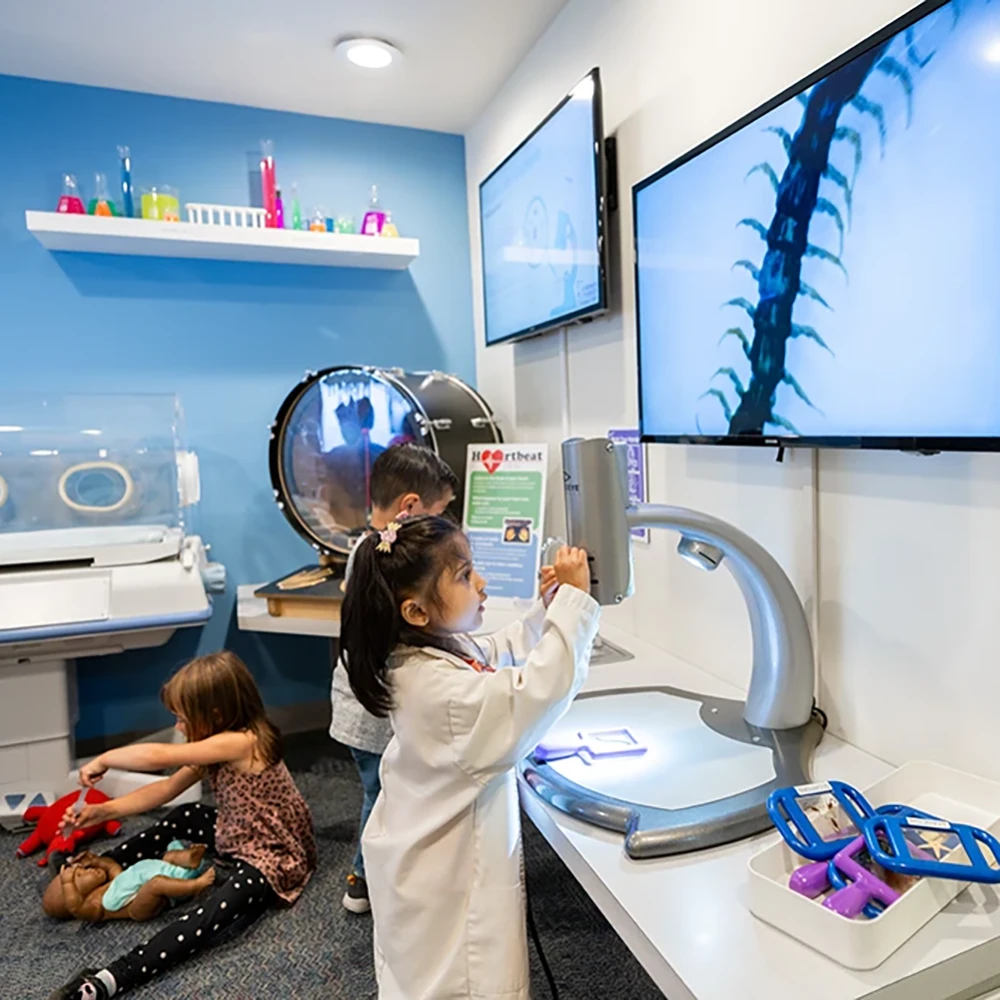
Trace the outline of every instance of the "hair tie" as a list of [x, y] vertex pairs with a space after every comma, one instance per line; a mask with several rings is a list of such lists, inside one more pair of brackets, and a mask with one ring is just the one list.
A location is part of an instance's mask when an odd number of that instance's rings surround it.
[[393, 544], [397, 539], [397, 533], [400, 528], [400, 524], [394, 520], [387, 524], [386, 528], [379, 531], [380, 540], [376, 548], [378, 552], [390, 553]]

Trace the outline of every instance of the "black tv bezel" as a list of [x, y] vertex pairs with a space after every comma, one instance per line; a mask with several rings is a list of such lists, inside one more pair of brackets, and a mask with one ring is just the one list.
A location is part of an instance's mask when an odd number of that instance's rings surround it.
[[911, 25], [948, 4], [952, 0], [926, 0], [724, 129], [632, 186], [634, 280], [636, 320], [636, 345], [639, 382], [638, 403], [641, 442], [647, 443], [768, 447], [806, 447], [860, 450], [893, 450], [929, 454], [941, 452], [1000, 452], [1000, 437], [840, 436], [795, 436], [782, 434], [746, 435], [653, 434], [646, 432], [643, 413], [641, 313], [639, 281], [638, 195], [643, 190], [738, 132], [879, 44], [904, 31]]
[[[483, 294], [484, 335], [486, 347], [518, 341], [592, 318], [608, 310], [607, 227], [607, 201], [605, 159], [606, 140], [603, 124], [603, 99], [599, 66], [586, 73], [535, 128], [480, 182], [478, 191], [481, 263]], [[592, 126], [594, 138], [594, 168], [595, 172], [599, 295], [597, 303], [495, 339], [490, 340], [487, 301], [487, 275], [485, 263], [485, 231], [483, 223], [483, 187], [511, 161], [571, 100], [575, 89], [588, 78], [593, 79]]]

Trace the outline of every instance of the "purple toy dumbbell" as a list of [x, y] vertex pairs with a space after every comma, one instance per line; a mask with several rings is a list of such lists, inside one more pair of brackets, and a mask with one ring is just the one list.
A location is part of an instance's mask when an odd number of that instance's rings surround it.
[[788, 888], [810, 899], [815, 899], [830, 887], [828, 872], [830, 862], [824, 861], [808, 863], [800, 867], [793, 872], [789, 879]]
[[855, 919], [871, 900], [876, 900], [887, 907], [899, 899], [901, 895], [891, 888], [857, 860], [857, 856], [867, 851], [864, 837], [860, 836], [838, 853], [833, 860], [833, 864], [850, 880], [850, 884], [834, 893], [823, 901], [823, 906], [849, 919]]

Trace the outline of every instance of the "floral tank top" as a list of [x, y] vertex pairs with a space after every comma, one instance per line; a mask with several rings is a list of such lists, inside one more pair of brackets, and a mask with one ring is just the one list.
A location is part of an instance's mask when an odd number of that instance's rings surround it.
[[304, 889], [316, 867], [317, 857], [311, 813], [284, 762], [279, 762], [256, 774], [241, 772], [229, 763], [209, 767], [209, 776], [218, 809], [216, 824], [216, 851], [245, 861], [260, 871], [281, 900], [289, 904], [294, 902]]

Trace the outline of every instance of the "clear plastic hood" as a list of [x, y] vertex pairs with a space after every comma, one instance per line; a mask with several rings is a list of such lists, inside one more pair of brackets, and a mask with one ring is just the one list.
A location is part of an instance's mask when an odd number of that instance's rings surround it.
[[182, 411], [176, 396], [168, 394], [49, 395], [25, 392], [0, 395], [0, 537], [14, 533], [84, 529], [91, 538], [104, 532], [120, 536], [123, 528], [162, 527], [190, 532], [191, 507], [198, 499], [197, 463], [183, 448]]

